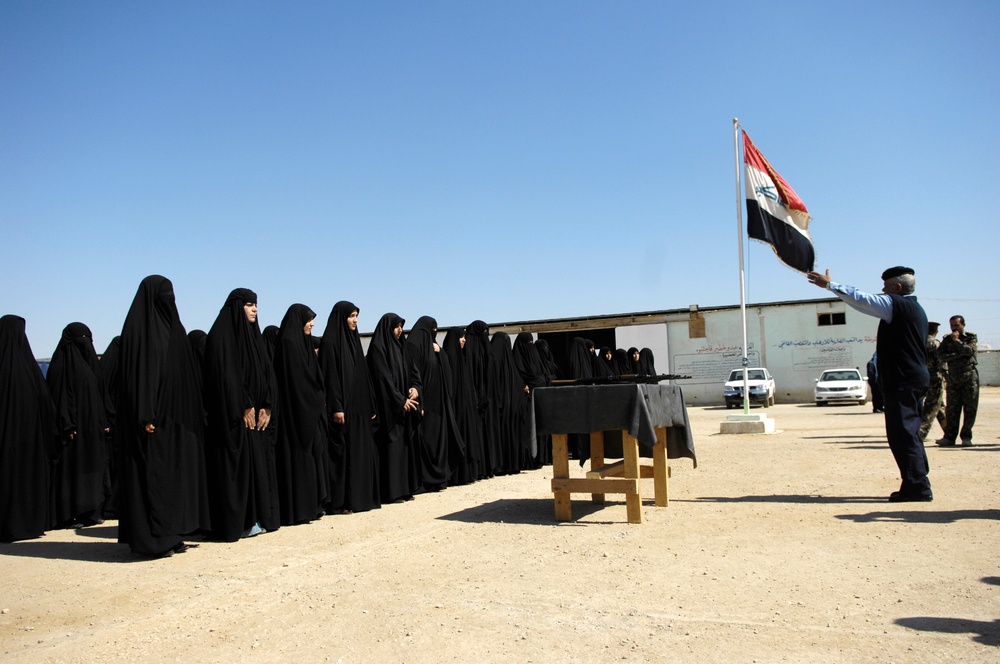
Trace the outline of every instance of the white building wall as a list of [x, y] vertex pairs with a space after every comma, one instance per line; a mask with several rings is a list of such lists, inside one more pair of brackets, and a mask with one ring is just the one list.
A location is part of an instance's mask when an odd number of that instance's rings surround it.
[[[863, 371], [875, 348], [876, 320], [849, 309], [840, 302], [812, 302], [747, 307], [747, 342], [749, 363], [751, 367], [766, 366], [775, 378], [777, 402], [812, 402], [814, 381], [824, 369], [840, 367], [858, 367]], [[740, 368], [743, 351], [741, 311], [737, 308], [703, 311], [705, 334], [704, 338], [691, 338], [688, 318], [668, 322], [669, 369], [658, 360], [657, 367], [660, 371], [693, 376], [691, 379], [675, 381], [683, 387], [686, 401], [693, 404], [723, 404], [722, 385], [732, 369]], [[818, 325], [819, 313], [845, 313], [845, 325]]]

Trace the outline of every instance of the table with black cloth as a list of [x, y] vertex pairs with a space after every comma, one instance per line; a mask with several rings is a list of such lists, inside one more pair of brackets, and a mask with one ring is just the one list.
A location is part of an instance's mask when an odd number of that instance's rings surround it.
[[[552, 435], [553, 455], [552, 490], [554, 494], [556, 519], [562, 521], [572, 520], [570, 495], [574, 493], [591, 493], [593, 502], [603, 503], [605, 493], [625, 493], [628, 523], [642, 523], [641, 478], [652, 477], [654, 481], [654, 503], [658, 506], [668, 506], [667, 478], [669, 473], [667, 459], [687, 457], [697, 466], [690, 426], [681, 388], [675, 385], [623, 383], [602, 385], [570, 385], [535, 389], [533, 393], [533, 418], [536, 435]], [[590, 469], [585, 478], [571, 478], [569, 472], [569, 454], [567, 434], [590, 434]], [[616, 463], [605, 465], [603, 431], [622, 430], [624, 460]], [[653, 466], [639, 464], [639, 444], [652, 451]]]

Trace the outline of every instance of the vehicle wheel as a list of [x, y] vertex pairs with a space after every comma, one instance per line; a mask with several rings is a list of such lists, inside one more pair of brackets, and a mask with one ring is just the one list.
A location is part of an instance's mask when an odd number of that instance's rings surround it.
[[858, 405], [864, 406], [866, 403], [867, 402], [866, 399], [863, 399], [858, 402]]
[[817, 401], [815, 405], [818, 407], [824, 406], [826, 404], [823, 402]]
[[774, 406], [775, 404], [775, 397], [776, 396], [772, 395], [769, 398], [769, 406]]
[[729, 403], [731, 402], [726, 402], [726, 406], [727, 410], [733, 408], [733, 404]]

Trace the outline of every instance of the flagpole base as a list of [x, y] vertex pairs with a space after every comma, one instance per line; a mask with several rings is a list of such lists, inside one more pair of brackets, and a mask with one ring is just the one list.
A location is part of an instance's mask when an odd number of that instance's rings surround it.
[[721, 423], [720, 430], [720, 434], [764, 434], [775, 433], [775, 423], [773, 418], [769, 418], [766, 414], [739, 414], [737, 415], [730, 415]]

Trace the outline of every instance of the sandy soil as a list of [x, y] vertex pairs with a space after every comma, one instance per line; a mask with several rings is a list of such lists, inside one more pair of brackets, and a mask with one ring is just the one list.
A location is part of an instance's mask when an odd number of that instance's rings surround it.
[[598, 509], [585, 494], [574, 498], [574, 522], [554, 523], [549, 468], [452, 489], [366, 514], [331, 517], [231, 544], [203, 543], [196, 549], [158, 561], [135, 560], [116, 540], [115, 523], [74, 531], [55, 531], [38, 540], [0, 545], [0, 662], [134, 661], [529, 662], [689, 661], [712, 662], [1000, 662], [1000, 415], [1000, 388], [984, 388], [974, 448], [928, 448], [936, 501], [928, 504], [888, 504], [885, 497], [899, 486], [896, 469], [885, 443], [881, 417], [866, 406], [779, 405], [769, 410], [781, 432], [770, 435], [720, 435], [725, 408], [690, 409], [699, 466], [673, 459], [669, 508], [644, 504], [645, 524], [628, 525], [620, 495]]

